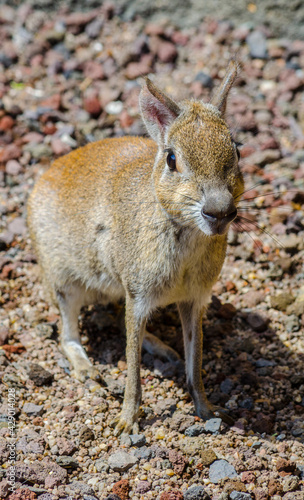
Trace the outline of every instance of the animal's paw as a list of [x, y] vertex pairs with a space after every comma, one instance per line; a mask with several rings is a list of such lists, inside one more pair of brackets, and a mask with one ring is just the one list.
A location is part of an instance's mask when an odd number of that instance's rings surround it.
[[72, 371], [72, 375], [78, 380], [83, 383], [88, 379], [90, 379], [94, 380], [99, 383], [101, 383], [102, 379], [99, 371], [93, 366], [89, 366], [81, 369], [76, 369]]
[[164, 349], [163, 358], [168, 361], [173, 363], [176, 364], [180, 363], [182, 361], [180, 355], [174, 349], [169, 346], [166, 346]]
[[115, 427], [114, 434], [116, 436], [118, 436], [123, 433], [128, 434], [138, 434], [139, 432], [139, 427], [135, 417], [123, 411], [110, 423], [111, 427]]
[[234, 425], [235, 421], [225, 410], [219, 407], [214, 407], [213, 414], [213, 416], [217, 418], [221, 418], [227, 425], [232, 426]]
[[225, 410], [220, 407], [215, 406], [211, 405], [208, 401], [208, 404], [205, 404], [199, 408], [196, 412], [198, 416], [204, 420], [208, 420], [212, 418], [221, 418], [227, 425], [232, 426], [234, 423], [234, 419], [228, 414], [227, 414]]

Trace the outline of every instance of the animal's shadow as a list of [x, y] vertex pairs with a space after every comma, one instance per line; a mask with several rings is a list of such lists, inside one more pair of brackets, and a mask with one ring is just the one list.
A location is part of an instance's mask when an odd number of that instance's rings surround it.
[[[304, 363], [304, 353], [295, 353], [288, 348], [266, 321], [254, 330], [248, 321], [250, 312], [221, 305], [218, 299], [214, 296], [203, 324], [204, 338], [204, 352], [203, 356], [204, 382], [208, 398], [213, 403], [227, 409], [230, 414], [246, 432], [252, 431], [264, 435], [276, 435], [304, 442], [304, 429], [302, 424], [304, 411], [304, 400], [302, 392], [304, 381], [303, 367]], [[111, 385], [111, 376], [108, 372], [109, 364], [116, 366], [119, 361], [125, 362], [125, 339], [123, 323], [124, 308], [123, 304], [112, 304], [106, 307], [96, 306], [85, 310], [82, 315], [81, 330], [89, 339], [87, 346], [89, 355], [100, 369], [114, 397], [122, 398], [124, 387], [117, 382]], [[179, 317], [175, 305], [156, 312], [148, 323], [147, 329], [176, 350], [183, 358], [183, 340]], [[142, 366], [150, 369], [153, 376], [172, 380], [186, 391], [185, 375], [181, 364], [176, 366], [155, 358], [143, 351]], [[142, 427], [153, 424], [156, 419], [163, 420], [173, 414], [174, 408], [169, 409], [149, 419], [142, 418], [140, 423]], [[293, 331], [289, 337], [301, 336], [301, 331]]]

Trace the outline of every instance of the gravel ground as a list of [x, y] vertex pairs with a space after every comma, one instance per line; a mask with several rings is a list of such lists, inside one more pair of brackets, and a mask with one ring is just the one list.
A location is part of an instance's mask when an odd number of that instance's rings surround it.
[[[131, 23], [122, 22], [111, 5], [81, 14], [66, 10], [50, 16], [25, 4], [15, 10], [8, 6], [0, 6], [0, 180], [1, 184], [0, 269], [0, 371], [2, 380], [0, 406], [0, 497], [12, 500], [98, 499], [119, 500], [189, 500], [304, 499], [304, 357], [303, 214], [304, 192], [304, 41], [273, 38], [266, 26], [252, 32], [250, 26], [211, 21], [181, 31], [169, 23], [153, 24], [138, 18]], [[208, 100], [213, 87], [219, 83], [231, 55], [236, 53], [243, 62], [244, 71], [230, 97], [228, 113], [233, 135], [242, 142], [241, 163], [247, 185], [238, 220], [229, 236], [230, 244], [226, 262], [205, 319], [204, 382], [211, 401], [226, 407], [235, 419], [235, 426], [229, 429], [217, 418], [204, 423], [194, 416], [192, 402], [186, 390], [184, 372], [144, 353], [142, 365], [143, 404], [139, 435], [114, 437], [110, 423], [120, 410], [126, 375], [124, 336], [120, 329], [123, 307], [120, 303], [104, 309], [95, 305], [83, 311], [80, 321], [83, 342], [106, 382], [102, 387], [89, 380], [84, 385], [70, 377], [70, 366], [59, 350], [57, 340], [60, 322], [57, 308], [46, 303], [25, 222], [27, 197], [37, 177], [49, 166], [51, 160], [85, 143], [106, 137], [145, 134], [137, 109], [141, 75], [155, 74], [158, 85], [177, 99], [193, 96]], [[181, 327], [174, 306], [155, 314], [147, 328], [182, 353]], [[9, 410], [13, 393], [15, 400], [17, 462], [15, 468], [16, 492], [9, 492]]]

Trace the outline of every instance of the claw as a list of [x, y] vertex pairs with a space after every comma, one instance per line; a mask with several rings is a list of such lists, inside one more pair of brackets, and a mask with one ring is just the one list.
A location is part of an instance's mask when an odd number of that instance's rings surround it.
[[110, 427], [115, 427], [114, 432], [114, 436], [118, 436], [123, 433], [128, 434], [138, 434], [139, 432], [139, 428], [138, 423], [133, 419], [135, 418], [131, 418], [128, 416], [124, 416], [123, 411], [122, 413], [112, 420], [110, 424]]
[[203, 407], [197, 408], [196, 412], [199, 417], [203, 420], [207, 420], [213, 418], [221, 418], [226, 424], [230, 426], [234, 425], [234, 419], [228, 414], [227, 414], [225, 410], [220, 407], [215, 406], [211, 405], [207, 400], [207, 404], [205, 401]]
[[93, 367], [84, 368], [86, 369], [76, 370], [76, 369], [72, 371], [72, 375], [78, 380], [83, 383], [89, 378], [98, 382], [101, 382], [102, 380], [100, 373], [97, 369], [92, 366]]
[[234, 425], [235, 421], [234, 419], [221, 408], [215, 408], [214, 411], [214, 416], [218, 418], [221, 418], [227, 425], [232, 426]]

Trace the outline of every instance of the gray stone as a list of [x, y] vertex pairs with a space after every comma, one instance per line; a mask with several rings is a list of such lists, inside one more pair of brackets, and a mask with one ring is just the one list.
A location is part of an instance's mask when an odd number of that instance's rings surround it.
[[210, 500], [210, 497], [202, 485], [192, 485], [184, 494], [184, 500]]
[[153, 454], [151, 449], [146, 446], [142, 446], [141, 448], [138, 448], [134, 450], [132, 450], [132, 454], [140, 460], [140, 459], [149, 460]]
[[251, 448], [255, 449], [255, 450], [260, 448], [261, 447], [263, 443], [261, 441], [257, 441], [253, 443], [251, 447]]
[[231, 500], [250, 500], [252, 499], [251, 494], [247, 493], [241, 492], [235, 490], [231, 492], [230, 497]]
[[211, 76], [207, 74], [202, 71], [200, 71], [195, 77], [195, 81], [199, 81], [205, 88], [212, 88], [214, 84], [213, 80]]
[[222, 479], [227, 478], [227, 477], [231, 479], [237, 477], [237, 473], [234, 467], [225, 460], [221, 459], [222, 460], [217, 460], [210, 465], [209, 474], [209, 478], [212, 483], [217, 484]]
[[94, 462], [94, 466], [95, 465], [97, 471], [100, 472], [108, 472], [110, 468], [108, 463], [103, 460], [104, 459], [99, 459]]
[[131, 446], [138, 447], [138, 448], [145, 445], [146, 443], [146, 439], [144, 435], [142, 434], [133, 434], [135, 435], [130, 435], [131, 445]]
[[270, 361], [263, 358], [259, 358], [256, 362], [256, 364], [257, 368], [270, 367], [274, 366], [277, 364], [273, 361]]
[[123, 433], [122, 433], [120, 437], [120, 445], [124, 446], [125, 447], [130, 448], [131, 444], [131, 440], [129, 434]]
[[94, 495], [94, 492], [91, 486], [88, 485], [81, 481], [77, 481], [75, 480], [66, 486], [66, 491], [67, 493], [72, 495], [72, 496], [76, 493], [80, 492], [81, 495]]
[[279, 441], [284, 441], [286, 438], [286, 434], [284, 433], [282, 433], [280, 434], [275, 438]]
[[23, 412], [27, 414], [27, 416], [32, 417], [41, 416], [43, 413], [44, 409], [43, 405], [37, 405], [33, 403], [25, 403], [22, 408]]
[[64, 468], [69, 470], [73, 469], [77, 469], [79, 466], [79, 465], [78, 461], [74, 458], [66, 455], [63, 455], [56, 458], [56, 463], [60, 466]]
[[8, 231], [11, 233], [20, 235], [24, 235], [26, 231], [26, 223], [24, 218], [22, 217], [16, 217], [8, 226]]
[[128, 453], [124, 451], [118, 451], [110, 456], [108, 462], [111, 469], [118, 472], [122, 472], [127, 470], [138, 462], [138, 458], [132, 454]]
[[234, 387], [234, 383], [231, 379], [227, 378], [220, 384], [220, 388], [221, 392], [226, 393], [224, 394], [229, 394], [233, 388]]
[[198, 424], [194, 424], [186, 429], [184, 433], [186, 436], [193, 437], [197, 436], [205, 432], [205, 429], [204, 425]]
[[250, 54], [252, 58], [266, 59], [268, 55], [267, 47], [267, 43], [265, 35], [262, 32], [258, 31], [254, 31], [248, 35], [246, 39], [246, 41], [248, 45], [250, 50]]
[[214, 418], [207, 420], [205, 424], [205, 432], [209, 432], [214, 433], [219, 431], [222, 423], [222, 419], [220, 418]]

